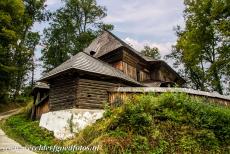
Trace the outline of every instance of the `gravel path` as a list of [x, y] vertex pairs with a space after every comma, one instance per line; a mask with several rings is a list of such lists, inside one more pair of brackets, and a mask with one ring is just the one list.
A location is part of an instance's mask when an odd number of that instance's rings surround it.
[[[4, 133], [2, 129], [0, 129], [0, 154], [20, 154], [18, 153], [27, 154], [35, 154], [37, 153], [24, 149], [23, 148], [20, 144], [15, 141], [11, 139]], [[17, 114], [20, 110], [21, 109], [17, 109], [13, 110], [3, 113], [0, 114], [0, 120], [8, 117], [12, 115]], [[8, 150], [6, 150], [6, 148], [11, 148]], [[19, 149], [16, 149], [17, 148]]]

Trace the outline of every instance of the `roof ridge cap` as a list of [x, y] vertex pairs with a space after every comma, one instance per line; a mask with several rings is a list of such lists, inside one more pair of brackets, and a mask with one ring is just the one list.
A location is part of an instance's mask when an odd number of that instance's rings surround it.
[[137, 83], [141, 84], [141, 83], [135, 80], [120, 70], [112, 66], [108, 63], [103, 61], [98, 58], [94, 57], [87, 53], [83, 52], [84, 54], [102, 63], [108, 66], [112, 69], [114, 69], [112, 70], [114, 73], [114, 70], [118, 71], [120, 73], [121, 73], [127, 77], [131, 79]]

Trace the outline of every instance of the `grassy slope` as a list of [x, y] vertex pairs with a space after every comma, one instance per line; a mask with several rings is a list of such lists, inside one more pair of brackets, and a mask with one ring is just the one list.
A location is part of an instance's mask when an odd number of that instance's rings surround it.
[[21, 97], [17, 98], [15, 102], [4, 102], [6, 103], [0, 102], [0, 114], [3, 113], [4, 113], [11, 110], [24, 107], [31, 103], [33, 102], [31, 101], [33, 101], [31, 97]]
[[67, 144], [73, 144], [96, 145], [102, 145], [102, 151], [106, 153], [176, 153], [230, 153], [230, 109], [209, 104], [198, 99], [191, 98], [183, 94], [163, 94], [159, 96], [154, 96], [154, 94], [147, 95], [137, 96], [130, 100], [127, 100], [124, 105], [113, 110], [108, 110], [104, 119], [97, 122], [93, 125], [86, 128], [71, 141]]
[[4, 113], [11, 110], [18, 108], [20, 108], [26, 106], [26, 104], [24, 103], [9, 103], [1, 104], [0, 102], [0, 114], [3, 113]]
[[191, 98], [183, 94], [163, 94], [159, 96], [155, 96], [154, 94], [149, 94], [147, 95], [137, 96], [127, 101], [121, 106], [115, 109], [106, 109], [105, 118], [88, 127], [78, 134], [71, 140], [61, 142], [57, 142], [50, 133], [38, 127], [38, 122], [32, 122], [26, 119], [24, 115], [20, 115], [14, 116], [5, 121], [2, 125], [7, 134], [14, 138], [19, 139], [26, 144], [35, 145], [45, 144], [50, 145], [56, 144], [63, 145], [83, 145], [87, 146], [98, 145], [102, 145], [101, 152], [104, 153], [187, 153], [230, 153], [230, 109], [219, 106], [212, 105], [197, 99]]
[[1, 127], [8, 136], [14, 139], [16, 139], [16, 141], [23, 145], [33, 145], [37, 146], [42, 145], [52, 145], [53, 143], [53, 137], [52, 133], [49, 132], [44, 130], [39, 127], [39, 122], [37, 121], [32, 121], [28, 120], [26, 115], [24, 114], [19, 114], [14, 116], [13, 116], [2, 122]]

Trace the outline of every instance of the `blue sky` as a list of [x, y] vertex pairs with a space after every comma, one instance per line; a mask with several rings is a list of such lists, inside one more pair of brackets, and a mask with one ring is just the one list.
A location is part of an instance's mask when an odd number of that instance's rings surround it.
[[[161, 55], [165, 55], [171, 52], [171, 45], [175, 44], [176, 40], [176, 35], [172, 28], [177, 25], [184, 26], [183, 15], [184, 6], [182, 0], [97, 0], [98, 4], [107, 7], [107, 17], [102, 20], [106, 23], [113, 24], [115, 27], [113, 33], [125, 41], [138, 50], [142, 49], [144, 45], [154, 46], [159, 48]], [[61, 0], [47, 0], [47, 9], [54, 11], [63, 5], [62, 4]], [[42, 34], [43, 29], [48, 26], [48, 23], [41, 23], [43, 24], [35, 23], [33, 30], [38, 31]], [[41, 77], [41, 73], [42, 71], [41, 67], [37, 67], [35, 78], [38, 79]], [[40, 51], [41, 47], [38, 46], [36, 52], [36, 59], [38, 59], [41, 55]]]

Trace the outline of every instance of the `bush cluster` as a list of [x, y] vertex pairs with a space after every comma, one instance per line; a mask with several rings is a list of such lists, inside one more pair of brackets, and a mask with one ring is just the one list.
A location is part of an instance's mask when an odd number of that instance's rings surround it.
[[[157, 95], [153, 93], [133, 96], [129, 98], [121, 104], [121, 101], [118, 106], [111, 108], [107, 104], [104, 118], [100, 119], [94, 124], [87, 127], [79, 133], [78, 133], [74, 139], [65, 141], [58, 143], [64, 146], [72, 145], [93, 146], [101, 146], [101, 150], [100, 153], [145, 153], [199, 153], [230, 153], [230, 109], [226, 107], [209, 103], [204, 99], [200, 99], [179, 93], [168, 93]], [[12, 138], [21, 138], [31, 145], [53, 145], [55, 141], [52, 134], [40, 128], [37, 121], [29, 121], [23, 113], [19, 115], [13, 116], [6, 120], [3, 127], [7, 134], [15, 137]], [[87, 153], [90, 151], [84, 151], [80, 153]]]
[[162, 95], [146, 94], [134, 96], [128, 99], [119, 107], [108, 109], [108, 113], [105, 113], [105, 118], [96, 122], [94, 125], [88, 127], [84, 130], [74, 139], [72, 143], [83, 143], [86, 145], [102, 145], [102, 151], [106, 153], [115, 153], [119, 152], [124, 153], [226, 153], [230, 152], [230, 109], [225, 107], [209, 103], [204, 98], [203, 100], [180, 93], [167, 93]]

